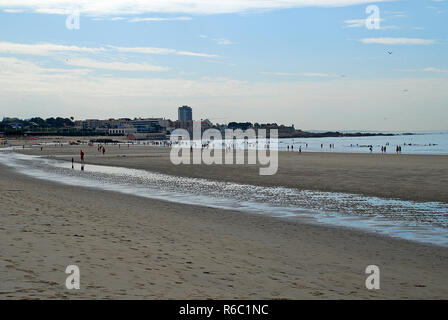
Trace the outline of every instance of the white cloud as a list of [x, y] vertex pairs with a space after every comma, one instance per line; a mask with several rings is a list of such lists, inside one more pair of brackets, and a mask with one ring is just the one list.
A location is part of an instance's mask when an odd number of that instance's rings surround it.
[[433, 67], [429, 67], [424, 69], [425, 72], [431, 72], [444, 73], [448, 73], [448, 69], [441, 69]]
[[193, 56], [197, 57], [212, 58], [216, 58], [220, 56], [213, 54], [211, 54], [200, 53], [185, 51], [177, 51], [176, 54], [178, 55]]
[[127, 47], [109, 46], [109, 48], [111, 48], [120, 52], [130, 53], [149, 54], [158, 54], [162, 55], [171, 54], [175, 54], [177, 51], [174, 49], [163, 48], [153, 47]]
[[8, 42], [0, 42], [0, 53], [22, 54], [39, 55], [47, 55], [58, 52], [74, 52], [95, 53], [105, 51], [103, 47], [94, 48], [74, 46], [61, 45], [49, 43], [28, 44], [24, 44]]
[[167, 21], [188, 21], [193, 19], [190, 17], [136, 17], [138, 18], [133, 18], [127, 21], [132, 22], [148, 22]]
[[[347, 28], [366, 28], [366, 19], [352, 19], [350, 20], [346, 20], [344, 21], [346, 29]], [[383, 30], [394, 29], [398, 29], [398, 27], [394, 25], [391, 25], [385, 26], [381, 24], [386, 20], [381, 18], [379, 19], [373, 19], [374, 22], [379, 24], [379, 29]], [[369, 20], [369, 24], [373, 21]]]
[[192, 56], [208, 58], [215, 58], [219, 55], [212, 54], [193, 52], [185, 51], [181, 51], [173, 49], [153, 47], [126, 47], [110, 46], [110, 48], [114, 48], [120, 52], [132, 53], [149, 54], [159, 54], [164, 55], [171, 54], [188, 56]]
[[211, 40], [213, 41], [220, 45], [229, 45], [234, 44], [234, 43], [227, 39], [221, 38], [215, 38]]
[[[84, 76], [91, 72], [87, 69], [74, 69], [52, 68], [46, 68], [32, 62], [25, 60], [20, 59], [13, 57], [0, 57], [0, 70], [3, 75], [17, 76], [24, 75], [47, 75], [62, 74], [74, 76]], [[23, 84], [19, 81], [14, 84]]]
[[143, 72], [147, 71], [156, 72], [166, 71], [170, 69], [166, 67], [152, 65], [147, 63], [141, 63], [123, 62], [115, 61], [107, 62], [101, 61], [85, 58], [78, 58], [74, 59], [68, 59], [64, 62], [69, 65], [94, 69], [102, 69], [124, 71], [134, 71]]
[[103, 17], [96, 17], [91, 20], [100, 21], [125, 21], [133, 23], [140, 22], [151, 22], [170, 21], [188, 21], [193, 20], [193, 18], [184, 16], [178, 17], [136, 17], [134, 18], [118, 16], [112, 17], [107, 17], [101, 16]]
[[200, 34], [202, 35], [198, 35], [199, 38], [204, 39], [209, 39], [209, 40], [214, 42], [218, 44], [219, 45], [228, 45], [237, 44], [227, 39], [223, 38], [213, 38], [206, 35]]
[[111, 21], [121, 21], [128, 20], [128, 18], [122, 17], [116, 16], [118, 17], [106, 17], [108, 18], [102, 17], [101, 18], [99, 17], [94, 18], [91, 20], [98, 21], [106, 21], [104, 20]]
[[353, 28], [365, 27], [366, 23], [366, 19], [352, 19], [350, 20], [345, 20], [344, 22], [346, 25], [346, 27]]
[[434, 44], [435, 40], [430, 39], [408, 38], [364, 38], [366, 39], [361, 39], [360, 41], [366, 44], [375, 44], [396, 45], [427, 45]]
[[[366, 27], [366, 20], [365, 18], [363, 19], [357, 19], [345, 20], [344, 22], [348, 28], [355, 28]], [[374, 22], [380, 22], [380, 23], [384, 21], [384, 19], [374, 19]]]
[[330, 7], [347, 6], [390, 1], [392, 0], [278, 0], [228, 0], [224, 1], [202, 0], [98, 0], [94, 1], [90, 0], [0, 0], [0, 8], [13, 9], [24, 9], [40, 13], [55, 14], [67, 14], [73, 8], [79, 8], [81, 13], [93, 16], [128, 14], [161, 13], [213, 14], [228, 13], [235, 13], [256, 10], [266, 10], [305, 7]]
[[90, 47], [85, 47], [61, 45], [49, 43], [28, 44], [24, 44], [8, 42], [0, 42], [0, 53], [36, 55], [49, 55], [59, 53], [90, 53], [90, 54], [114, 51], [133, 53], [166, 55], [169, 54], [200, 57], [207, 58], [215, 58], [219, 55], [196, 52], [183, 51], [174, 49], [153, 47], [120, 47], [116, 46], [98, 47], [94, 48]]
[[325, 73], [309, 73], [311, 72], [305, 73], [296, 73], [276, 72], [260, 72], [260, 74], [270, 75], [279, 76], [294, 77], [298, 76], [305, 77], [312, 77], [325, 78], [334, 77], [336, 76]]
[[20, 9], [19, 9], [3, 9], [3, 12], [10, 13], [20, 13], [24, 11]]

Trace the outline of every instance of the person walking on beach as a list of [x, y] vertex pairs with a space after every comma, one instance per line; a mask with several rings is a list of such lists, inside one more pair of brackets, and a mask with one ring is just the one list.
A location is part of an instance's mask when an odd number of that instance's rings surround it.
[[72, 156], [72, 169], [74, 169], [74, 158]]
[[102, 154], [104, 155], [106, 150], [105, 149], [104, 145], [102, 148]]
[[80, 153], [81, 163], [81, 171], [84, 171], [84, 155], [85, 155], [83, 151], [81, 149]]

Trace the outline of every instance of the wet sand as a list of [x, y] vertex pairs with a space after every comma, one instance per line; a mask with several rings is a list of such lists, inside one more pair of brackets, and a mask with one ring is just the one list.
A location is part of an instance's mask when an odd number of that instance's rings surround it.
[[[346, 229], [306, 224], [245, 213], [172, 203], [33, 179], [16, 173], [7, 167], [0, 165], [0, 299], [34, 298], [74, 298], [221, 299], [385, 299], [448, 298], [448, 249], [373, 235]], [[220, 169], [201, 166], [172, 166], [167, 157], [167, 150], [162, 148], [134, 147], [124, 150], [108, 146], [106, 156], [99, 155], [95, 148], [84, 147], [87, 162], [149, 169], [165, 173], [192, 176], [208, 175], [209, 178], [257, 184], [268, 183], [259, 176], [255, 167], [240, 168], [231, 166]], [[336, 182], [339, 174], [335, 168], [342, 155], [315, 155], [282, 153], [279, 172], [284, 179], [274, 176], [269, 183], [295, 187], [306, 186], [306, 182], [294, 177], [305, 169], [297, 166], [297, 157], [316, 157], [303, 160], [303, 165], [312, 166], [315, 180], [318, 172], [327, 172]], [[65, 267], [70, 264], [77, 264], [81, 270], [81, 289], [75, 292], [65, 289]], [[372, 264], [379, 265], [381, 272], [381, 289], [376, 292], [365, 289], [365, 267]], [[443, 160], [437, 157], [405, 156], [404, 170], [412, 170], [416, 162], [431, 161], [433, 167]], [[42, 153], [78, 155], [79, 147], [45, 147]], [[398, 166], [390, 155], [378, 160], [372, 155], [371, 167], [384, 160], [385, 169]], [[354, 170], [373, 176], [367, 169], [365, 161], [352, 160]], [[363, 177], [357, 174], [347, 186], [362, 184]], [[412, 190], [425, 189], [421, 185], [406, 186]], [[315, 161], [319, 157], [329, 164], [325, 166]], [[23, 152], [40, 154], [40, 148]], [[445, 172], [444, 165], [440, 164], [436, 171]], [[341, 188], [345, 185], [341, 179], [336, 187]], [[429, 200], [429, 194], [418, 195]]]
[[448, 156], [442, 155], [351, 154], [341, 153], [334, 153], [280, 152], [278, 173], [272, 176], [260, 176], [258, 165], [172, 165], [169, 156], [170, 148], [143, 146], [120, 147], [108, 145], [105, 156], [98, 152], [96, 147], [79, 146], [65, 147], [45, 147], [41, 153], [40, 148], [26, 149], [22, 152], [27, 154], [44, 155], [70, 155], [60, 159], [71, 160], [72, 155], [79, 163], [79, 150], [83, 149], [86, 154], [86, 163], [127, 167], [154, 171], [172, 175], [202, 178], [266, 186], [281, 186], [309, 190], [353, 193], [371, 196], [419, 201], [431, 201], [448, 202]]

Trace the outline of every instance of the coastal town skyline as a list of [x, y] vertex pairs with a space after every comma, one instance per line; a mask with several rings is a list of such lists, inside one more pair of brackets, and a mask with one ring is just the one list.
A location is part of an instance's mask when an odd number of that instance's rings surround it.
[[[312, 129], [296, 128], [295, 124], [290, 124], [271, 122], [266, 123], [254, 121], [218, 121], [212, 122], [209, 118], [201, 119], [195, 119], [187, 121], [173, 119], [165, 117], [125, 117], [119, 118], [107, 117], [99, 119], [76, 119], [72, 116], [67, 118], [56, 116], [45, 118], [35, 116], [30, 118], [4, 117], [0, 123], [0, 135], [12, 135], [32, 133], [39, 134], [48, 133], [48, 129], [62, 129], [72, 128], [79, 131], [86, 130], [91, 134], [110, 135], [125, 135], [124, 132], [108, 132], [114, 129], [124, 129], [135, 128], [133, 123], [140, 122], [155, 123], [164, 134], [179, 128], [187, 128], [185, 124], [192, 128], [193, 121], [200, 121], [203, 129], [212, 128], [216, 128], [223, 132], [226, 129], [239, 129], [246, 130], [250, 128], [258, 129], [259, 128], [279, 129], [289, 136], [293, 133], [297, 133], [297, 137], [341, 136], [348, 134], [354, 136], [360, 136], [364, 134], [373, 135], [406, 134], [408, 135], [416, 133], [446, 132], [447, 130], [382, 130], [348, 129], [322, 129], [318, 128]], [[59, 134], [64, 132], [53, 131]], [[94, 132], [88, 130], [98, 130]]]

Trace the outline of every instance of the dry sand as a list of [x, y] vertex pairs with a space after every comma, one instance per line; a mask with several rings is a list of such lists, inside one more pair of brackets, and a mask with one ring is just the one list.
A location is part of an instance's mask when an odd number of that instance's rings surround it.
[[[448, 249], [362, 233], [354, 230], [304, 224], [244, 213], [167, 202], [37, 180], [18, 174], [0, 164], [0, 299], [33, 298], [93, 298], [206, 299], [303, 299], [326, 298], [336, 299], [395, 298], [448, 298]], [[398, 197], [446, 200], [446, 157], [416, 156], [403, 156], [398, 160], [392, 156], [319, 154], [281, 154], [279, 174], [267, 180], [259, 177], [256, 168], [231, 166], [223, 168], [194, 166], [171, 166], [165, 149], [134, 146], [126, 150], [108, 146], [106, 156], [99, 156], [95, 148], [84, 147], [89, 162], [149, 169], [167, 173], [257, 184], [283, 185], [302, 188], [347, 191], [357, 190], [365, 194], [386, 192]], [[81, 289], [76, 291], [65, 290], [65, 267], [74, 263], [81, 268]], [[364, 287], [366, 265], [377, 264], [381, 270], [381, 290], [369, 291]], [[407, 174], [414, 172], [413, 179], [401, 182], [406, 190], [393, 191], [397, 181], [381, 183], [380, 177], [393, 177], [401, 166], [405, 179], [412, 179]], [[80, 147], [54, 149], [47, 146], [42, 153], [77, 155]], [[377, 186], [376, 190], [361, 187], [366, 180]], [[424, 171], [438, 179], [431, 181], [424, 178]], [[25, 153], [41, 153], [39, 148]], [[147, 155], [131, 157], [130, 153]], [[128, 155], [118, 158], [114, 153]], [[312, 185], [313, 178], [318, 186]]]

